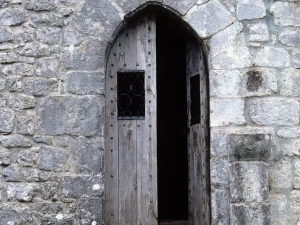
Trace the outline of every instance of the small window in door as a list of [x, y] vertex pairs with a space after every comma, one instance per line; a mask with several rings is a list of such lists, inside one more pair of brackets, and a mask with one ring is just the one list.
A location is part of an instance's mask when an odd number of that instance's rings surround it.
[[118, 120], [137, 120], [145, 118], [145, 98], [144, 77], [145, 71], [141, 70], [119, 70], [117, 74], [117, 86], [118, 88], [117, 93], [118, 115]]

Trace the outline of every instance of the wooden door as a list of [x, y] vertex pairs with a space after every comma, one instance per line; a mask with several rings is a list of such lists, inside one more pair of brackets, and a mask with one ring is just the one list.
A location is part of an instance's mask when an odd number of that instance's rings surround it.
[[[107, 225], [153, 225], [157, 224], [157, 173], [156, 132], [156, 23], [155, 13], [148, 13], [128, 24], [126, 29], [118, 36], [110, 52], [107, 64], [106, 75], [106, 142], [105, 159], [106, 199], [105, 220]], [[127, 106], [132, 103], [134, 106]], [[134, 92], [138, 89], [138, 94]]]
[[186, 55], [187, 65], [187, 94], [188, 116], [188, 150], [189, 172], [189, 225], [210, 225], [210, 201], [209, 162], [210, 158], [209, 151], [209, 133], [208, 110], [208, 78], [205, 67], [203, 51], [200, 44], [195, 40], [188, 40], [186, 49], [187, 51]]

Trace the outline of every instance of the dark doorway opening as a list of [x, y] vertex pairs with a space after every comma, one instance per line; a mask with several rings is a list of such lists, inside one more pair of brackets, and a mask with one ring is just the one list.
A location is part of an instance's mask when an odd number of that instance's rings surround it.
[[189, 35], [187, 31], [179, 21], [161, 13], [157, 13], [157, 135], [158, 195], [158, 217], [159, 221], [169, 221], [188, 220], [188, 159], [187, 154], [188, 150], [187, 141], [187, 103], [186, 72], [186, 41]]

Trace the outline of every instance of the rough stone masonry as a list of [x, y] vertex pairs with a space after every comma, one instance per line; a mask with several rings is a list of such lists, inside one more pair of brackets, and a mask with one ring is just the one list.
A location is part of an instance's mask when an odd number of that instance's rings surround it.
[[[1, 173], [0, 200], [0, 225], [35, 225], [104, 224], [104, 181], [103, 177], [104, 147], [104, 78], [106, 49], [114, 32], [127, 14], [143, 4], [147, 4], [146, 0], [0, 0], [0, 169]], [[295, 0], [162, 0], [158, 4], [174, 9], [196, 32], [206, 45], [209, 71], [210, 89], [211, 163], [211, 191], [212, 225], [257, 225], [264, 224], [293, 225], [300, 224], [300, 130], [299, 122], [300, 78], [300, 2]]]

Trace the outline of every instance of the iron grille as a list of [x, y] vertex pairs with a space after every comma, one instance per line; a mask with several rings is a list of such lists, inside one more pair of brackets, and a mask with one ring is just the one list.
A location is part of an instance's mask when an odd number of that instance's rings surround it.
[[117, 73], [117, 95], [118, 117], [119, 120], [141, 120], [145, 119], [145, 90], [144, 83], [145, 71], [141, 70], [119, 70]]
[[200, 76], [199, 74], [190, 78], [190, 90], [191, 102], [190, 106], [191, 118], [191, 125], [198, 124], [200, 123]]

